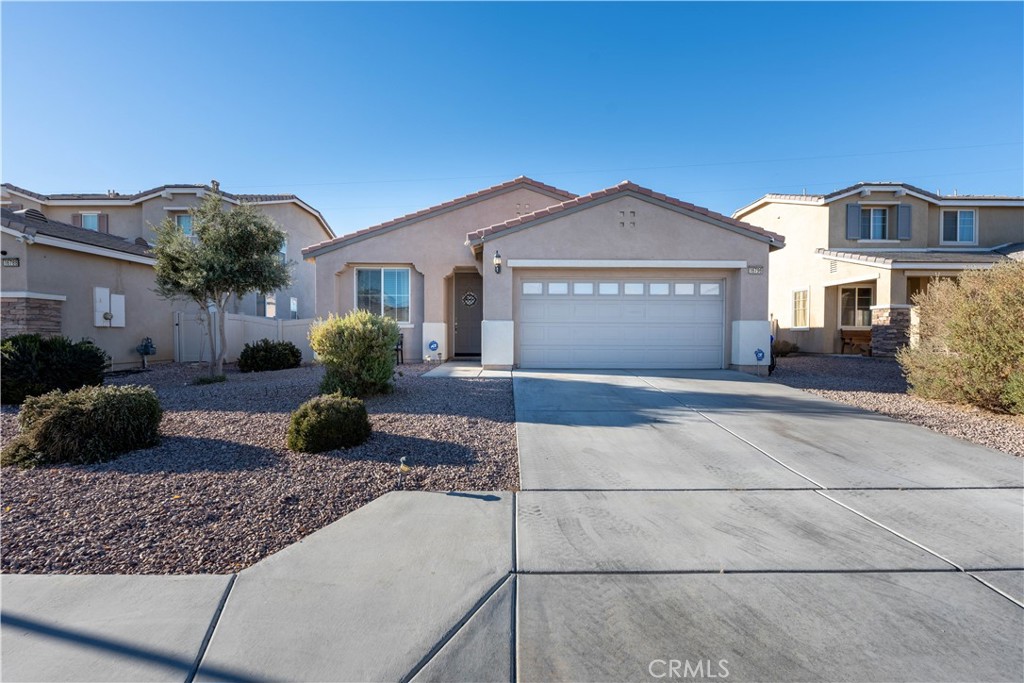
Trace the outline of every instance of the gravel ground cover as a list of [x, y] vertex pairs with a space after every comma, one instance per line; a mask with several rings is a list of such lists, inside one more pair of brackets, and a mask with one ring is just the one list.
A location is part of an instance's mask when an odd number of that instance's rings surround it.
[[[21, 471], [5, 467], [0, 475], [2, 571], [6, 573], [229, 573], [245, 568], [387, 492], [398, 489], [397, 462], [404, 455], [412, 469], [403, 482], [406, 490], [511, 490], [519, 481], [511, 381], [507, 379], [422, 378], [426, 365], [402, 365], [395, 393], [366, 401], [374, 433], [367, 443], [352, 449], [314, 455], [289, 452], [284, 445], [290, 412], [314, 394], [323, 369], [312, 367], [265, 373], [242, 374], [228, 369], [229, 382], [203, 386], [187, 384], [206, 370], [186, 365], [164, 365], [145, 373], [108, 378], [108, 383], [152, 385], [164, 409], [161, 444], [100, 465]], [[3, 443], [16, 434], [16, 410], [5, 406], [1, 414]]]
[[898, 363], [894, 359], [856, 356], [798, 356], [779, 357], [777, 369], [770, 379], [833, 400], [887, 415], [898, 420], [923, 426], [938, 432], [1019, 456], [1024, 456], [1024, 416], [1003, 415], [977, 408], [933, 401], [906, 394], [907, 385]]

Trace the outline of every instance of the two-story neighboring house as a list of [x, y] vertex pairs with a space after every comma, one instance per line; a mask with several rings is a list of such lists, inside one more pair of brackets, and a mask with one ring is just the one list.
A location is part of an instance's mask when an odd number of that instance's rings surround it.
[[787, 248], [770, 253], [769, 307], [776, 334], [807, 352], [834, 353], [868, 350], [877, 355], [890, 355], [909, 340], [913, 296], [937, 278], [953, 277], [968, 269], [985, 269], [1000, 261], [1024, 256], [1024, 196], [940, 195], [900, 182], [864, 182], [824, 195], [768, 194], [734, 213], [733, 218], [785, 235]]
[[23, 332], [64, 335], [74, 339], [91, 338], [111, 355], [115, 369], [139, 363], [136, 348], [144, 337], [151, 337], [158, 353], [150, 360], [161, 361], [187, 357], [175, 328], [176, 316], [188, 316], [193, 322], [202, 318], [193, 303], [162, 300], [155, 292], [151, 245], [155, 239], [154, 227], [170, 217], [187, 232], [191, 229], [189, 210], [215, 189], [223, 198], [226, 207], [244, 202], [255, 204], [287, 233], [287, 241], [281, 257], [293, 263], [291, 287], [264, 297], [253, 294], [229, 304], [229, 312], [283, 319], [313, 317], [315, 308], [315, 267], [300, 256], [302, 247], [334, 236], [320, 213], [293, 195], [239, 195], [223, 192], [215, 185], [170, 185], [131, 195], [117, 193], [44, 195], [5, 183], [0, 194], [3, 262], [0, 301], [0, 331], [4, 337]]
[[242, 203], [255, 204], [289, 235], [282, 257], [293, 263], [293, 280], [290, 287], [267, 297], [252, 295], [231, 304], [232, 312], [283, 319], [313, 317], [315, 303], [314, 266], [302, 259], [301, 251], [304, 246], [333, 238], [333, 233], [322, 215], [295, 195], [235, 194], [221, 190], [216, 180], [211, 185], [187, 184], [163, 186], [128, 195], [113, 191], [103, 194], [42, 194], [5, 183], [0, 188], [0, 204], [11, 210], [37, 209], [50, 220], [120, 237], [132, 242], [140, 239], [151, 245], [155, 240], [154, 228], [168, 218], [175, 220], [186, 232], [192, 230], [189, 209], [199, 204], [207, 192], [216, 188], [224, 200], [225, 208]]

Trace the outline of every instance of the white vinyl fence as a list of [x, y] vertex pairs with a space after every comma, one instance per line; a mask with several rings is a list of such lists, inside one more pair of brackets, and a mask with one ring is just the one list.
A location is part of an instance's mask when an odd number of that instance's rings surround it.
[[[314, 319], [284, 320], [228, 313], [225, 318], [227, 345], [226, 362], [236, 361], [245, 344], [267, 339], [274, 341], [290, 341], [301, 350], [303, 363], [309, 363], [315, 358], [307, 338], [308, 330]], [[217, 324], [216, 313], [178, 311], [174, 313], [175, 337], [175, 361], [180, 362], [192, 362], [209, 361], [211, 356], [209, 337], [211, 328], [216, 338]]]

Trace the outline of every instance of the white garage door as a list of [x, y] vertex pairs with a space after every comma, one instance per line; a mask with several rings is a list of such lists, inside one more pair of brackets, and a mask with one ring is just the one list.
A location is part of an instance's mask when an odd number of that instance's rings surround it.
[[520, 366], [526, 368], [722, 368], [724, 356], [724, 282], [720, 280], [670, 279], [630, 279], [604, 275], [556, 279], [524, 277], [520, 283], [520, 302], [517, 332]]

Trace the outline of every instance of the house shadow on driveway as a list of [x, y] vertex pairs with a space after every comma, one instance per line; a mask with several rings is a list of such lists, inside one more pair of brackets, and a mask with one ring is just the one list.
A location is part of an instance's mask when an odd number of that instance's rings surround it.
[[665, 373], [660, 376], [656, 370], [639, 377], [613, 374], [605, 376], [568, 375], [556, 378], [530, 375], [517, 375], [515, 380], [516, 418], [521, 423], [560, 424], [626, 427], [640, 425], [675, 423], [696, 411], [710, 415], [752, 416], [767, 422], [780, 415], [829, 420], [839, 418], [867, 423], [889, 420], [884, 416], [852, 406], [836, 403], [755, 378], [733, 373], [723, 376], [721, 372], [703, 377], [698, 373]]

